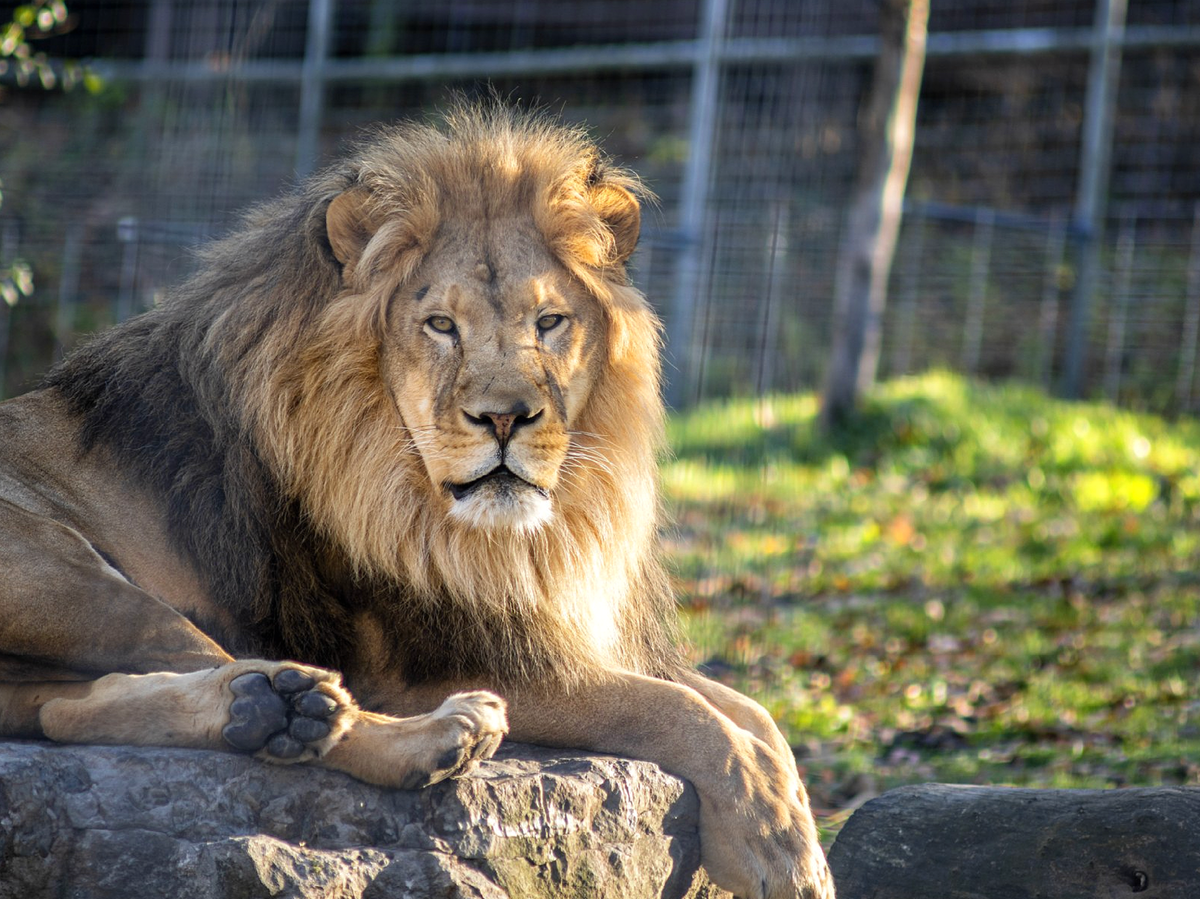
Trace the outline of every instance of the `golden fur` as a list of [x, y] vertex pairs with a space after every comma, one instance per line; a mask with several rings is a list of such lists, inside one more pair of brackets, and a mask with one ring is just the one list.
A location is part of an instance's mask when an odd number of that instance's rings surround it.
[[493, 106], [455, 109], [439, 123], [380, 128], [347, 157], [291, 194], [251, 212], [238, 232], [203, 251], [201, 269], [154, 310], [92, 340], [51, 373], [42, 389], [0, 407], [0, 617], [16, 624], [0, 636], [0, 734], [239, 749], [277, 762], [315, 760], [378, 784], [413, 786], [467, 773], [495, 750], [501, 736], [648, 758], [693, 781], [700, 796], [704, 864], [718, 884], [755, 899], [834, 896], [789, 746], [760, 706], [687, 670], [675, 642], [669, 585], [656, 553], [656, 459], [663, 440], [658, 319], [625, 274], [640, 228], [638, 180], [605, 159], [581, 131]]

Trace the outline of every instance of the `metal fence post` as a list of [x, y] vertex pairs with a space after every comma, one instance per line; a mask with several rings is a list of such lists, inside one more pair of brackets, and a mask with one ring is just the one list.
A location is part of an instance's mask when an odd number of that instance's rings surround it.
[[[8, 358], [8, 353], [11, 324], [11, 308], [4, 298], [0, 298], [0, 398], [5, 397], [5, 380]], [[20, 231], [17, 222], [11, 219], [5, 219], [0, 227], [0, 262], [11, 263], [16, 257], [19, 250]]]
[[325, 71], [331, 40], [333, 18], [336, 0], [310, 0], [304, 61], [301, 73], [299, 119], [297, 134], [295, 169], [298, 177], [304, 177], [314, 170], [319, 155], [319, 136], [325, 102], [326, 84]]
[[54, 330], [54, 361], [58, 363], [62, 358], [66, 347], [74, 330], [75, 306], [78, 296], [83, 246], [83, 225], [77, 221], [67, 226], [64, 242]]
[[1096, 12], [1083, 127], [1079, 181], [1075, 206], [1075, 228], [1079, 238], [1075, 288], [1071, 303], [1065, 354], [1062, 392], [1068, 397], [1080, 397], [1090, 312], [1099, 272], [1111, 159], [1114, 119], [1127, 6], [1127, 0], [1096, 0]]
[[779, 342], [777, 336], [781, 323], [778, 308], [785, 285], [788, 250], [789, 209], [784, 201], [776, 201], [771, 204], [773, 211], [773, 224], [767, 244], [765, 266], [767, 275], [764, 301], [760, 304], [759, 329], [760, 355], [756, 381], [756, 394], [761, 397], [774, 389], [774, 372]]
[[1176, 394], [1180, 409], [1193, 412], [1193, 387], [1200, 330], [1200, 202], [1194, 208], [1190, 248], [1186, 272], [1185, 312], [1181, 342]]
[[119, 288], [113, 312], [115, 323], [120, 323], [130, 318], [135, 312], [135, 298], [140, 238], [139, 219], [135, 216], [126, 216], [118, 221], [118, 241], [122, 244]]
[[1105, 393], [1111, 402], [1118, 402], [1124, 365], [1126, 337], [1133, 276], [1133, 263], [1136, 239], [1136, 219], [1131, 216], [1123, 219], [1117, 240], [1115, 270], [1111, 295], [1108, 339], [1105, 356]]
[[896, 316], [896, 336], [892, 354], [891, 371], [892, 376], [902, 376], [911, 372], [915, 333], [916, 311], [919, 298], [927, 223], [925, 215], [921, 213], [905, 212], [905, 223], [909, 225], [911, 236], [910, 243], [904, 255], [906, 262], [900, 282]]
[[686, 390], [690, 385], [692, 397], [696, 395], [694, 330], [697, 303], [702, 286], [701, 273], [706, 232], [705, 223], [711, 181], [722, 63], [721, 52], [726, 33], [728, 0], [705, 0], [702, 9], [700, 48], [693, 67], [689, 114], [688, 156], [681, 187], [679, 228], [685, 242], [677, 260], [675, 291], [668, 328], [668, 359], [666, 399], [671, 406], [680, 408], [688, 397]]
[[1053, 215], [1050, 220], [1046, 237], [1045, 261], [1039, 319], [1039, 336], [1037, 348], [1036, 373], [1038, 380], [1044, 387], [1049, 388], [1058, 326], [1060, 294], [1059, 280], [1061, 268], [1065, 259], [1067, 224], [1059, 215]]
[[991, 255], [995, 221], [995, 212], [989, 208], [981, 208], [976, 211], [971, 257], [967, 307], [964, 328], [962, 363], [964, 370], [969, 373], [977, 372], [981, 360], [985, 305], [990, 272]]

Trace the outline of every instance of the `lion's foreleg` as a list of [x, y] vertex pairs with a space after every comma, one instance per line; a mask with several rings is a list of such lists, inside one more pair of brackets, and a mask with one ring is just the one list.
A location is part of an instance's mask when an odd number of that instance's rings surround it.
[[91, 687], [90, 682], [30, 682], [26, 683], [0, 683], [0, 737], [35, 739], [44, 737], [40, 716], [41, 709], [48, 702], [57, 698], [77, 698], [86, 694]]
[[246, 751], [276, 762], [302, 761], [323, 756], [354, 724], [361, 713], [334, 672], [297, 664], [249, 660], [184, 674], [162, 672], [140, 675], [111, 674], [85, 684], [43, 685], [37, 700], [37, 724], [43, 736], [61, 742], [167, 746]]
[[19, 660], [34, 660], [40, 667], [75, 673], [82, 671], [109, 672], [197, 671], [232, 661], [232, 657], [177, 610], [138, 587], [107, 563], [81, 533], [55, 520], [28, 511], [0, 498], [0, 654]]
[[88, 683], [0, 685], [0, 732], [16, 736], [44, 736], [58, 742], [181, 747], [247, 751], [272, 762], [316, 761], [365, 781], [386, 786], [419, 787], [468, 772], [494, 753], [507, 730], [504, 701], [483, 691], [453, 694], [431, 713], [399, 718], [362, 711], [343, 688], [337, 673], [296, 664], [250, 660], [193, 673], [112, 674]]
[[481, 691], [452, 694], [432, 712], [400, 718], [366, 712], [360, 714], [353, 728], [322, 760], [321, 764], [347, 773], [366, 782], [388, 786], [414, 788], [466, 773], [495, 752], [507, 730], [505, 703], [493, 694]]
[[[561, 691], [525, 690], [508, 694], [512, 739], [608, 752], [647, 760], [691, 781], [700, 797], [702, 858], [711, 879], [736, 895], [758, 899], [833, 899], [833, 885], [818, 842], [817, 832], [790, 752], [782, 752], [773, 738], [766, 742], [719, 710], [715, 702], [689, 686], [628, 673], [615, 672], [596, 683]], [[753, 725], [745, 705], [729, 706], [739, 718]], [[722, 691], [712, 691], [722, 702], [729, 699]]]
[[769, 745], [784, 758], [793, 757], [792, 749], [769, 714], [760, 704], [736, 691], [689, 669], [679, 675], [680, 682], [700, 693], [712, 706], [736, 725]]

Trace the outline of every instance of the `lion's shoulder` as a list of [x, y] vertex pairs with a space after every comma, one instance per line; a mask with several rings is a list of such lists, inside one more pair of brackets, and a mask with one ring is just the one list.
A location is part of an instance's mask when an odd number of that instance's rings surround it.
[[[230, 647], [280, 655], [288, 645], [286, 616], [279, 615], [282, 570], [291, 570], [302, 580], [312, 582], [310, 555], [299, 544], [302, 518], [281, 493], [239, 424], [229, 390], [217, 371], [207, 371], [202, 385], [184, 375], [200, 350], [187, 344], [187, 324], [153, 312], [104, 332], [82, 346], [47, 375], [30, 416], [36, 422], [53, 423], [57, 456], [75, 469], [64, 473], [64, 483], [82, 484], [81, 462], [97, 461], [95, 478], [106, 476], [125, 491], [126, 502], [132, 490], [145, 499], [171, 553], [190, 562], [206, 598], [222, 617], [237, 623], [225, 633]], [[303, 647], [312, 658], [336, 658], [333, 642], [318, 640]], [[289, 567], [279, 563], [281, 551], [294, 556]]]

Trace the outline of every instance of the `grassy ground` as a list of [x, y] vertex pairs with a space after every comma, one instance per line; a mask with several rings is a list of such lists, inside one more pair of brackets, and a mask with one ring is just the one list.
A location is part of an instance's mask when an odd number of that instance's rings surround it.
[[880, 789], [920, 781], [1087, 787], [1200, 783], [1200, 425], [1190, 419], [1172, 423], [1095, 404], [1064, 403], [1027, 388], [983, 386], [939, 373], [881, 386], [855, 429], [832, 441], [816, 435], [814, 397], [790, 396], [709, 406], [673, 420], [664, 480], [675, 524], [667, 536], [697, 664], [766, 704], [793, 743], [817, 805], [833, 829], [853, 807]]

